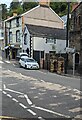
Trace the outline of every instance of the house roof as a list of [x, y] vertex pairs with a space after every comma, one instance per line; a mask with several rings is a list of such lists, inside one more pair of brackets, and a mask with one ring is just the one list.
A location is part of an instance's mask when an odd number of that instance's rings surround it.
[[34, 25], [26, 24], [26, 26], [29, 32], [32, 36], [41, 37], [52, 38], [65, 40], [66, 38], [66, 30], [65, 29], [61, 29], [48, 27], [38, 26]]
[[76, 10], [82, 3], [82, 2], [78, 2], [78, 3], [72, 11], [72, 12]]

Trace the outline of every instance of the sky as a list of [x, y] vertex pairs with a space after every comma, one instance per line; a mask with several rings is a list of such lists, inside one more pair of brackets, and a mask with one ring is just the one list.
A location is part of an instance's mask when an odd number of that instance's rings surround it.
[[[7, 6], [8, 9], [10, 5], [10, 3], [13, 1], [11, 0], [1, 0], [0, 3], [1, 4], [6, 4]], [[20, 1], [22, 0], [18, 0]]]
[[[4, 4], [4, 2], [7, 6], [8, 9], [10, 5], [10, 3], [13, 1], [11, 0], [0, 0], [0, 4]], [[76, 1], [81, 1], [82, 3], [82, 0], [69, 0], [67, 0], [72, 2], [73, 1], [73, 2]], [[52, 0], [54, 1], [57, 1], [58, 3], [58, 0]], [[32, 0], [28, 0], [26, 1], [30, 1]], [[21, 1], [23, 0], [18, 0]], [[60, 1], [61, 1], [63, 0], [59, 0]], [[43, 0], [43, 1], [44, 1], [45, 0]], [[51, 1], [51, 0], [50, 0], [50, 1]]]

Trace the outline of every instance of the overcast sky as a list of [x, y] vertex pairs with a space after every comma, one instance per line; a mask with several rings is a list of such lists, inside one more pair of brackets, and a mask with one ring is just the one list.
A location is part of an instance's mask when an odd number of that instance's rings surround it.
[[[0, 4], [6, 4], [7, 6], [8, 7], [9, 7], [11, 2], [13, 1], [11, 0], [0, 0]], [[18, 0], [20, 1], [22, 0]]]

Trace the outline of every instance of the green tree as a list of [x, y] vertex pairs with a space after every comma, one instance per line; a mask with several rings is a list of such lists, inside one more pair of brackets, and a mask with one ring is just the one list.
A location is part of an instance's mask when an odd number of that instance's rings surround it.
[[6, 4], [2, 4], [0, 5], [2, 8], [2, 16], [1, 16], [3, 20], [7, 18], [7, 5]]
[[12, 16], [15, 11], [18, 15], [23, 13], [23, 9], [21, 5], [21, 1], [20, 3], [19, 0], [14, 0], [10, 3], [10, 7], [8, 15], [11, 16]]
[[37, 6], [38, 4], [38, 2], [23, 2], [22, 6], [23, 10], [23, 12], [27, 11]]

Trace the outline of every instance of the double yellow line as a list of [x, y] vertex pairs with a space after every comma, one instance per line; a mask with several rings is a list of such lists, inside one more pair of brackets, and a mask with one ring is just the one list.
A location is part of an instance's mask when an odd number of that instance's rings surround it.
[[6, 116], [0, 116], [0, 120], [21, 120], [19, 119], [14, 117]]

